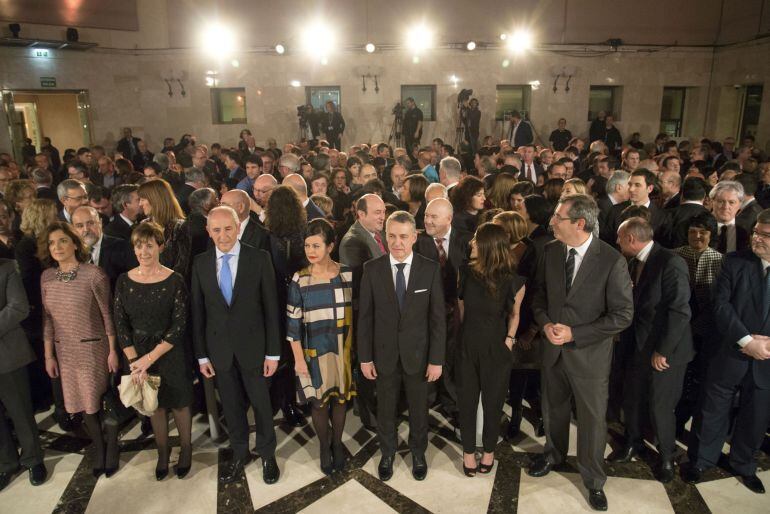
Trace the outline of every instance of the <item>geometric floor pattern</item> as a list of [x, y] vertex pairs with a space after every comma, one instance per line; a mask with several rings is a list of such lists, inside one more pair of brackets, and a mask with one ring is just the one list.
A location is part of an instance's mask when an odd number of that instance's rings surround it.
[[[378, 446], [374, 435], [363, 428], [352, 412], [348, 414], [344, 443], [351, 456], [345, 471], [326, 478], [318, 467], [318, 447], [311, 425], [293, 429], [282, 425], [280, 415], [275, 420], [278, 439], [277, 458], [281, 472], [279, 483], [268, 486], [262, 482], [260, 461], [249, 464], [244, 480], [224, 487], [217, 482], [219, 471], [230, 457], [226, 439], [218, 444], [210, 440], [203, 416], [196, 417], [193, 430], [194, 452], [192, 471], [183, 481], [172, 475], [161, 483], [154, 480], [156, 456], [152, 437], [143, 437], [136, 421], [124, 428], [121, 437], [121, 468], [113, 478], [93, 478], [84, 434], [61, 434], [48, 413], [37, 415], [45, 448], [49, 479], [43, 486], [31, 487], [25, 473], [19, 475], [0, 495], [0, 514], [64, 513], [133, 514], [181, 512], [206, 513], [268, 513], [371, 514], [401, 512], [408, 513], [556, 513], [591, 512], [575, 463], [574, 426], [566, 468], [542, 478], [531, 478], [524, 471], [531, 458], [542, 451], [544, 440], [535, 436], [532, 425], [525, 419], [520, 436], [512, 442], [501, 441], [496, 451], [496, 464], [491, 474], [467, 478], [461, 472], [461, 447], [441, 415], [431, 410], [431, 430], [426, 457], [430, 468], [426, 481], [416, 482], [411, 476], [411, 458], [406, 446], [408, 423], [402, 422], [399, 428], [400, 444], [391, 481], [384, 483], [377, 478]], [[739, 483], [725, 468], [710, 470], [702, 483], [692, 487], [678, 478], [665, 486], [654, 479], [651, 466], [655, 460], [653, 451], [639, 460], [625, 465], [607, 465], [608, 479], [605, 489], [611, 512], [644, 513], [726, 513], [733, 514], [770, 513], [770, 495], [756, 495]], [[764, 451], [758, 457], [760, 465], [759, 477], [770, 486], [770, 457]], [[619, 427], [610, 426], [606, 455], [620, 443]], [[173, 466], [179, 452], [177, 447], [170, 458]]]

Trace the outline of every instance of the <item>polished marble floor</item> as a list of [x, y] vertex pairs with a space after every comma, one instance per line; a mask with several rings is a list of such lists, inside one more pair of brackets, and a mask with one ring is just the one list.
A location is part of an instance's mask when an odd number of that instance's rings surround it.
[[[0, 496], [0, 514], [75, 513], [132, 514], [182, 512], [220, 513], [273, 512], [341, 513], [356, 512], [371, 514], [394, 512], [474, 513], [479, 512], [557, 513], [590, 512], [575, 463], [575, 431], [572, 427], [570, 455], [566, 469], [536, 480], [522, 471], [533, 455], [541, 452], [545, 440], [535, 436], [533, 426], [525, 419], [520, 436], [514, 442], [500, 442], [496, 454], [498, 461], [490, 475], [467, 478], [461, 473], [461, 448], [441, 414], [432, 411], [430, 442], [427, 457], [430, 468], [426, 481], [417, 483], [411, 476], [411, 458], [406, 448], [407, 424], [402, 422], [399, 432], [401, 444], [393, 478], [385, 484], [377, 478], [378, 450], [375, 436], [363, 428], [351, 411], [348, 417], [344, 442], [352, 457], [344, 471], [326, 478], [318, 467], [318, 448], [311, 426], [292, 429], [282, 424], [280, 415], [275, 419], [278, 438], [277, 458], [282, 473], [278, 483], [269, 486], [262, 483], [260, 461], [249, 465], [244, 479], [228, 486], [218, 485], [217, 474], [230, 457], [226, 442], [212, 442], [203, 416], [196, 417], [193, 436], [195, 449], [192, 472], [183, 481], [172, 477], [160, 482], [154, 481], [155, 454], [152, 437], [142, 436], [138, 423], [132, 421], [121, 433], [121, 469], [113, 478], [92, 478], [86, 440], [82, 433], [62, 434], [47, 412], [37, 415], [47, 451], [48, 481], [40, 487], [31, 487], [25, 474], [20, 474]], [[710, 470], [704, 482], [693, 487], [677, 478], [666, 486], [654, 480], [651, 469], [655, 454], [629, 464], [607, 466], [609, 478], [605, 488], [611, 512], [645, 513], [718, 513], [745, 514], [770, 512], [770, 495], [754, 495], [724, 469]], [[770, 456], [761, 452], [759, 477], [770, 487]], [[619, 443], [618, 427], [611, 426], [606, 454]], [[170, 460], [176, 462], [177, 447]]]

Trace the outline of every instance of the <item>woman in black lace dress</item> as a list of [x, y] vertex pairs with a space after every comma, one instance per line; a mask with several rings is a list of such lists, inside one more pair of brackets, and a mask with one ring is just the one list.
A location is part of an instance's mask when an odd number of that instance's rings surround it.
[[158, 462], [156, 468], [156, 479], [161, 480], [167, 476], [169, 456], [167, 411], [172, 410], [179, 433], [181, 450], [176, 472], [179, 478], [186, 476], [191, 466], [191, 406], [193, 399], [192, 377], [185, 353], [185, 329], [188, 312], [188, 292], [182, 275], [162, 265], [159, 260], [164, 244], [163, 231], [158, 224], [150, 222], [142, 224], [132, 231], [131, 241], [140, 266], [120, 276], [116, 284], [114, 316], [119, 343], [131, 364], [131, 371], [134, 381], [140, 383], [149, 375], [159, 375], [161, 380], [158, 395], [158, 408], [152, 416], [151, 421], [158, 449]]
[[146, 182], [139, 187], [140, 206], [148, 221], [153, 221], [163, 228], [165, 242], [160, 257], [160, 263], [178, 273], [189, 283], [191, 264], [191, 255], [192, 239], [188, 223], [186, 222], [184, 213], [177, 200], [170, 185], [165, 180], [159, 179]]

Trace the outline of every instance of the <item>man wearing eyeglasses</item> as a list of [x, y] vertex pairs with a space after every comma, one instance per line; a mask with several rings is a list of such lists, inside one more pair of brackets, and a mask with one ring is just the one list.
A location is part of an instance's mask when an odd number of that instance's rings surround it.
[[72, 224], [72, 215], [77, 208], [84, 205], [88, 205], [88, 195], [85, 185], [80, 181], [73, 179], [68, 179], [61, 182], [57, 187], [57, 195], [61, 204], [63, 205], [63, 209], [59, 212], [58, 217], [61, 220]]
[[713, 288], [713, 302], [715, 322], [719, 332], [718, 346], [707, 375], [701, 415], [702, 423], [697, 432], [697, 458], [683, 477], [689, 482], [698, 483], [704, 471], [716, 465], [727, 436], [735, 392], [740, 391], [741, 400], [730, 445], [729, 463], [733, 471], [739, 476], [746, 487], [758, 495], [766, 492], [756, 473], [757, 463], [754, 455], [763, 441], [770, 417], [770, 209], [760, 211], [751, 237], [750, 248], [727, 254]]
[[578, 467], [588, 494], [589, 504], [596, 510], [608, 510], [607, 498], [602, 490], [607, 477], [603, 467], [607, 433], [606, 414], [609, 378], [613, 348], [613, 338], [631, 324], [633, 316], [633, 302], [631, 281], [625, 260], [617, 250], [592, 235], [598, 221], [598, 208], [593, 198], [585, 195], [570, 195], [561, 200], [550, 222], [556, 241], [547, 244], [538, 270], [532, 307], [535, 319], [545, 335], [542, 357], [543, 392], [542, 397], [545, 421], [546, 443], [543, 455], [535, 460], [527, 472], [534, 477], [542, 477], [565, 461], [568, 453], [572, 396], [577, 401]]

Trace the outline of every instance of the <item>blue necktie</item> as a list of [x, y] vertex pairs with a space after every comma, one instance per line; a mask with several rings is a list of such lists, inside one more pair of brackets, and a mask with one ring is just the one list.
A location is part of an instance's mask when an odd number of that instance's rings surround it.
[[231, 305], [233, 287], [231, 270], [228, 262], [232, 255], [230, 254], [224, 254], [222, 257], [222, 266], [220, 272], [220, 277], [219, 284], [222, 294], [228, 305]]
[[406, 281], [405, 277], [404, 270], [406, 263], [396, 263], [397, 270], [396, 279], [396, 286], [395, 290], [399, 305], [399, 309], [402, 310], [404, 303], [406, 291]]

